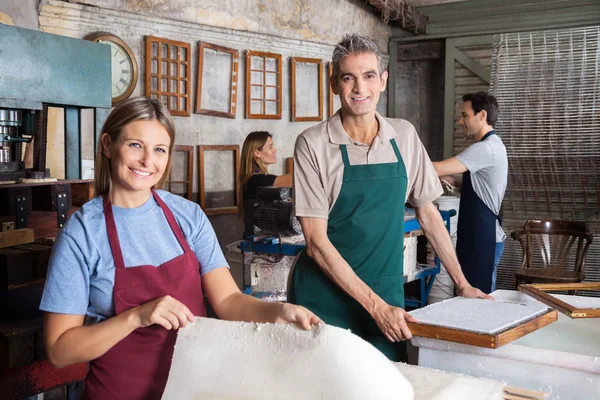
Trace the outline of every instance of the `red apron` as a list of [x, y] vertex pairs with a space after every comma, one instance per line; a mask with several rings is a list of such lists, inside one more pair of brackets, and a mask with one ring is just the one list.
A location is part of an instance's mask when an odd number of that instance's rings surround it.
[[[84, 398], [94, 400], [121, 399], [160, 399], [164, 390], [170, 369], [177, 332], [155, 324], [144, 328], [138, 328], [114, 346], [102, 356], [90, 362], [90, 369], [86, 379]], [[169, 295], [184, 303], [195, 316], [206, 316], [198, 261], [195, 254], [191, 249], [172, 213], [156, 192], [152, 191], [155, 200], [162, 209], [173, 232], [184, 250], [183, 254], [159, 266], [147, 265], [125, 268], [115, 223], [110, 199], [105, 198], [104, 211], [109, 240], [116, 268], [115, 273], [113, 295], [116, 314], [164, 296]], [[159, 231], [150, 234], [161, 234]]]

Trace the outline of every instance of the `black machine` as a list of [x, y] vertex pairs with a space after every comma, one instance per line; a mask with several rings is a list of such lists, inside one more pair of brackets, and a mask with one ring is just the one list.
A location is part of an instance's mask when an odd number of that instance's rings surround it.
[[244, 238], [246, 239], [255, 236], [255, 227], [259, 228], [261, 235], [282, 237], [301, 234], [302, 232], [300, 224], [294, 215], [292, 197], [292, 188], [276, 187], [260, 187], [257, 191], [257, 200], [246, 200], [244, 204], [245, 214], [245, 225]]
[[[36, 169], [26, 171], [22, 160], [22, 143], [31, 142], [31, 137], [39, 130], [43, 127], [41, 117], [43, 117], [42, 113], [31, 110], [7, 109], [0, 109], [0, 181], [15, 181], [21, 178], [44, 178], [43, 170], [40, 174], [36, 173]], [[40, 131], [33, 147], [39, 147], [40, 142], [45, 144], [45, 139]], [[39, 157], [35, 157], [40, 152], [35, 152], [34, 157], [35, 163], [40, 161]], [[45, 157], [42, 161], [45, 169]], [[33, 167], [39, 167], [37, 164]]]

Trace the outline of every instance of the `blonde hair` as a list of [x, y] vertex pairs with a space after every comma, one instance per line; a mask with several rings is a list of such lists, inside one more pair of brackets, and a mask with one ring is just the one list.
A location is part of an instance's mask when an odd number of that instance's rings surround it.
[[255, 151], [257, 150], [262, 151], [263, 147], [272, 135], [266, 131], [254, 131], [247, 135], [242, 148], [240, 164], [240, 170], [238, 176], [238, 199], [239, 215], [243, 217], [244, 209], [244, 202], [243, 193], [246, 187], [248, 180], [254, 175], [259, 173], [264, 175], [268, 172], [267, 167], [260, 158], [255, 157]]
[[[161, 189], [168, 177], [170, 172], [175, 139], [175, 127], [167, 107], [157, 100], [147, 98], [141, 96], [128, 99], [117, 105], [112, 111], [106, 120], [102, 128], [102, 134], [108, 134], [112, 144], [116, 144], [124, 127], [133, 122], [143, 120], [147, 121], [156, 120], [165, 128], [171, 140], [169, 147], [169, 153], [167, 166], [161, 178], [153, 188]], [[103, 195], [109, 193], [112, 181], [111, 170], [111, 160], [104, 155], [104, 150], [100, 138], [97, 148], [94, 176], [94, 185], [96, 195]]]

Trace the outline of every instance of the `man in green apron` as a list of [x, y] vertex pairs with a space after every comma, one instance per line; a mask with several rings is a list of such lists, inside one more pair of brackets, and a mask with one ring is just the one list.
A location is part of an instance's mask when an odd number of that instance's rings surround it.
[[335, 94], [340, 95], [341, 109], [330, 119], [303, 132], [297, 139], [294, 158], [294, 198], [296, 215], [300, 218], [307, 246], [296, 262], [288, 300], [293, 303], [304, 305], [329, 324], [349, 329], [374, 345], [393, 361], [405, 360], [405, 349], [397, 343], [412, 337], [405, 320], [414, 321], [404, 310], [403, 270], [404, 204], [407, 200], [412, 204], [422, 227], [455, 283], [459, 294], [468, 297], [489, 297], [469, 285], [461, 271], [449, 236], [438, 211], [432, 202], [443, 193], [433, 166], [413, 126], [405, 120], [383, 118], [375, 110], [380, 95], [385, 89], [387, 78], [378, 46], [368, 37], [350, 34], [337, 45], [333, 55], [333, 71], [330, 83]]

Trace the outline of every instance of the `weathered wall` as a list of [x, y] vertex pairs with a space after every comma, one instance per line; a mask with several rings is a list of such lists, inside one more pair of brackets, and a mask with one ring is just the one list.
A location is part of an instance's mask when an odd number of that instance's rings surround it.
[[38, 29], [38, 0], [0, 0], [0, 23], [31, 29]]
[[[306, 57], [322, 59], [326, 63], [330, 60], [334, 45], [344, 33], [353, 32], [367, 34], [375, 38], [386, 53], [390, 30], [361, 0], [341, 0], [326, 2], [315, 0], [249, 0], [216, 2], [184, 0], [176, 1], [154, 0], [86, 0], [74, 1], [42, 0], [39, 7], [39, 29], [45, 32], [79, 38], [96, 31], [107, 31], [120, 37], [131, 47], [136, 57], [140, 73], [133, 96], [144, 94], [144, 36], [151, 35], [190, 43], [192, 50], [192, 111], [195, 104], [195, 92], [197, 85], [197, 41], [204, 41], [240, 50], [239, 89], [237, 99], [237, 117], [230, 119], [194, 114], [189, 117], [174, 117], [177, 130], [177, 144], [185, 145], [214, 144], [241, 144], [248, 133], [255, 130], [268, 130], [273, 134], [278, 153], [278, 163], [270, 168], [271, 173], [280, 174], [284, 172], [284, 159], [292, 156], [296, 136], [316, 122], [291, 122], [290, 97], [290, 57]], [[282, 120], [245, 120], [244, 86], [245, 80], [244, 50], [266, 51], [281, 54], [283, 58], [282, 85], [283, 89]], [[242, 225], [234, 215], [211, 217], [221, 245], [241, 238]], [[0, 0], [0, 11], [5, 10], [18, 26], [18, 13], [37, 14], [37, 1]], [[194, 194], [198, 191], [197, 151], [194, 151]], [[386, 116], [387, 92], [380, 98], [379, 111]], [[327, 117], [328, 91], [324, 88], [324, 116]], [[218, 182], [209, 181], [213, 188], [220, 187]], [[28, 28], [38, 28], [28, 21]]]
[[387, 25], [383, 24], [367, 2], [359, 0], [331, 0], [327, 1], [311, 0], [136, 0], [71, 0], [72, 3], [86, 4], [113, 10], [159, 17], [173, 20], [242, 31], [246, 31], [294, 39], [333, 44], [344, 34], [350, 32], [359, 32], [368, 34], [378, 41], [387, 54], [387, 46], [390, 30]]

